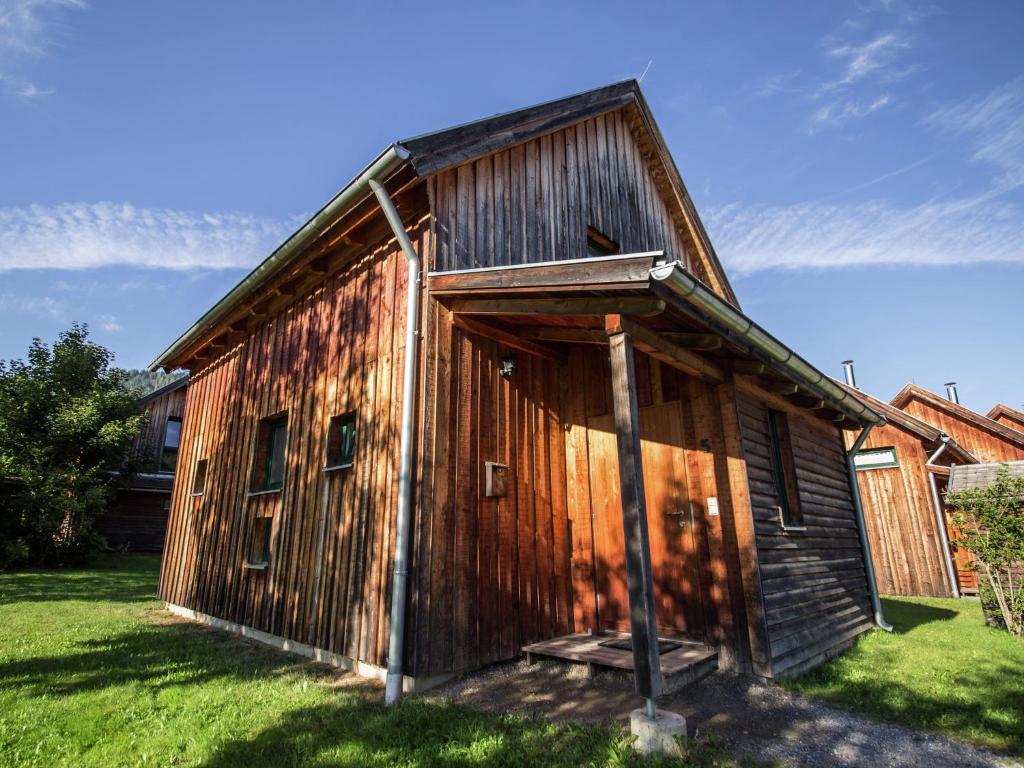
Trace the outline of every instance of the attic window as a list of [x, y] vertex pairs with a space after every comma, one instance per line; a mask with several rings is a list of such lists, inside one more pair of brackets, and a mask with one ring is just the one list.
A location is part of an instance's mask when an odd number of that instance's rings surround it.
[[250, 485], [250, 495], [255, 495], [272, 492], [278, 492], [283, 488], [285, 471], [287, 439], [287, 414], [283, 414], [267, 418], [260, 421], [257, 439], [256, 453]]
[[587, 230], [587, 257], [600, 257], [616, 255], [620, 252], [618, 244], [596, 229], [588, 225]]
[[356, 446], [356, 430], [357, 424], [356, 413], [352, 411], [341, 415], [333, 416], [330, 420], [328, 431], [325, 470], [347, 468], [353, 466]]

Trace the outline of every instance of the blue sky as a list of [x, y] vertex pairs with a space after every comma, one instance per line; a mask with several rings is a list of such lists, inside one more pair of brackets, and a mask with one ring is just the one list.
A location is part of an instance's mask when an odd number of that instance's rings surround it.
[[985, 411], [998, 400], [1019, 407], [1024, 401], [1024, 361], [1020, 341], [1024, 279], [1024, 4], [1006, 3], [536, 3], [166, 3], [0, 0], [0, 359], [23, 356], [33, 335], [49, 339], [73, 320], [86, 321], [125, 367], [143, 367], [390, 141], [642, 74], [644, 90], [747, 313], [821, 368], [838, 376], [842, 358], [854, 357], [862, 387], [887, 399], [909, 380], [940, 392], [945, 381], [957, 379], [964, 404]]

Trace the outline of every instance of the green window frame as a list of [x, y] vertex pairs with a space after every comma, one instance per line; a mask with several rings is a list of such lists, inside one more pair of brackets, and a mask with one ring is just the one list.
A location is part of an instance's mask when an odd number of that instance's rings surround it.
[[340, 415], [333, 416], [330, 420], [328, 430], [324, 470], [328, 470], [349, 468], [353, 466], [357, 444], [357, 415], [354, 410]]
[[276, 417], [267, 421], [266, 426], [264, 449], [264, 464], [262, 490], [267, 491], [283, 489], [287, 456], [287, 417]]
[[895, 446], [859, 450], [854, 457], [854, 466], [857, 471], [867, 471], [888, 468], [895, 468], [900, 467]]
[[784, 528], [803, 528], [804, 522], [796, 474], [796, 469], [788, 418], [784, 412], [768, 409], [768, 423], [771, 454], [781, 521]]

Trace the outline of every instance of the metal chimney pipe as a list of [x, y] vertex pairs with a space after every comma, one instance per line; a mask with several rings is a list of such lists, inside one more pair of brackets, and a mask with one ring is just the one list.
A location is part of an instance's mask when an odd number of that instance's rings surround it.
[[956, 382], [947, 382], [944, 386], [946, 387], [947, 399], [956, 404], [959, 404], [959, 400]]
[[845, 380], [848, 386], [857, 389], [856, 381], [854, 372], [853, 361], [852, 359], [843, 361], [842, 364], [844, 370]]

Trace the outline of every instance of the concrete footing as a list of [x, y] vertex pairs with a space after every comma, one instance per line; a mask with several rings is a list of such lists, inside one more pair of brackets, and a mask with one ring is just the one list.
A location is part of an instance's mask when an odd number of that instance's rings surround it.
[[681, 756], [681, 749], [676, 737], [687, 735], [685, 717], [676, 713], [658, 709], [653, 720], [649, 718], [645, 709], [634, 709], [630, 716], [631, 734], [636, 737], [634, 748], [641, 754], [663, 754], [673, 756]]

